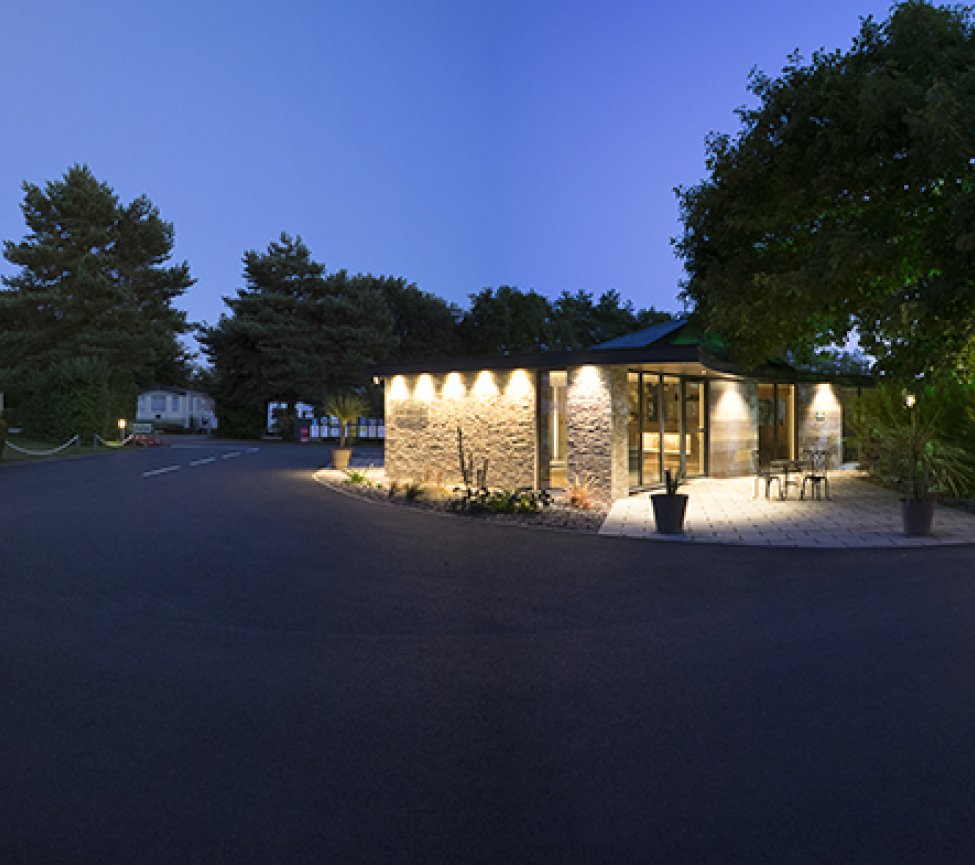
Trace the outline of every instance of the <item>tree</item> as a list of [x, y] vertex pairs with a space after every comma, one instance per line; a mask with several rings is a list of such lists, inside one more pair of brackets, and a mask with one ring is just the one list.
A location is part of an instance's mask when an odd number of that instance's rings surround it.
[[223, 298], [232, 315], [223, 315], [216, 326], [200, 328], [200, 341], [215, 370], [219, 395], [231, 405], [255, 408], [274, 400], [288, 401], [290, 410], [297, 401], [317, 403], [329, 395], [365, 386], [365, 365], [379, 358], [392, 342], [392, 320], [381, 290], [372, 276], [349, 276], [346, 271], [326, 275], [324, 267], [313, 260], [302, 240], [283, 233], [278, 241], [270, 243], [266, 252], [249, 251], [243, 256], [245, 285], [234, 298]]
[[25, 381], [29, 375], [81, 357], [105, 363], [113, 383], [128, 387], [170, 382], [186, 373], [186, 356], [177, 335], [188, 330], [184, 312], [174, 309], [171, 303], [193, 284], [187, 263], [166, 267], [174, 245], [173, 224], [164, 222], [150, 200], [143, 196], [124, 206], [107, 184], [98, 181], [87, 166], [75, 165], [58, 181], [48, 182], [44, 188], [25, 182], [22, 209], [29, 232], [21, 242], [4, 241], [4, 258], [21, 269], [17, 275], [1, 277], [5, 288], [0, 291], [0, 373], [12, 381]]
[[404, 279], [389, 277], [374, 278], [374, 285], [382, 292], [393, 320], [393, 338], [380, 358], [384, 362], [397, 362], [455, 356], [463, 352], [457, 327], [462, 313], [456, 306], [435, 295], [421, 290], [414, 284], [407, 284]]
[[971, 363], [975, 333], [975, 134], [975, 34], [969, 9], [938, 7], [919, 0], [897, 3], [883, 24], [867, 17], [849, 52], [816, 53], [808, 63], [793, 54], [777, 79], [752, 71], [748, 86], [759, 106], [739, 109], [741, 128], [735, 137], [712, 133], [707, 142], [708, 180], [678, 192], [684, 230], [674, 243], [688, 274], [681, 294], [701, 315], [705, 326], [729, 339], [742, 362], [755, 365], [784, 350], [808, 357], [816, 347], [844, 343], [851, 332], [858, 332], [861, 347], [887, 370], [914, 375]]
[[467, 354], [504, 354], [552, 349], [557, 343], [556, 330], [552, 321], [552, 309], [549, 300], [533, 291], [523, 292], [511, 286], [501, 286], [496, 290], [487, 287], [478, 293], [470, 295], [471, 305], [459, 324], [460, 339]]
[[616, 290], [605, 291], [596, 302], [592, 293], [583, 291], [572, 294], [564, 291], [554, 303], [533, 291], [523, 292], [514, 287], [502, 286], [495, 290], [487, 288], [471, 296], [471, 308], [463, 317], [458, 328], [463, 347], [469, 354], [490, 354], [585, 348], [672, 318], [672, 314], [652, 309], [636, 310], [630, 300], [624, 303]]
[[556, 326], [558, 346], [562, 348], [583, 349], [656, 324], [673, 319], [672, 313], [653, 309], [636, 310], [631, 300], [624, 303], [616, 290], [608, 290], [603, 293], [595, 303], [593, 293], [582, 291], [571, 294], [565, 291], [555, 300], [552, 316]]

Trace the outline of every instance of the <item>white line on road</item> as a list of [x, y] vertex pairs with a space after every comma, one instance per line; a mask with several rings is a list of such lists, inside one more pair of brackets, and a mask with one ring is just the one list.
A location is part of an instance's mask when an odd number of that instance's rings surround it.
[[226, 459], [236, 457], [241, 455], [241, 451], [232, 452], [223, 454], [221, 458]]
[[255, 453], [260, 451], [260, 448], [254, 447], [250, 448], [249, 448], [244, 451], [246, 453]]
[[216, 457], [210, 457], [192, 461], [188, 464], [191, 466], [197, 466], [210, 463], [215, 462]]
[[182, 466], [176, 465], [149, 471], [143, 473], [143, 477], [148, 477], [160, 474], [174, 471], [179, 470]]

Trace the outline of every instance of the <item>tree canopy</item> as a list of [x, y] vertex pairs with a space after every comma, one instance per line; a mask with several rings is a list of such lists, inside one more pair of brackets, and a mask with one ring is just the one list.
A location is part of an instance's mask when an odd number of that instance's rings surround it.
[[220, 394], [234, 405], [255, 407], [273, 400], [317, 403], [334, 393], [365, 385], [364, 365], [379, 359], [393, 339], [392, 319], [382, 291], [373, 276], [350, 276], [345, 270], [326, 275], [324, 266], [314, 261], [302, 240], [284, 233], [263, 252], [249, 251], [243, 255], [245, 287], [237, 290], [237, 296], [223, 298], [232, 315], [223, 315], [215, 326], [200, 328], [199, 337], [204, 353], [212, 361]]
[[607, 290], [596, 300], [591, 292], [579, 291], [573, 294], [564, 291], [554, 302], [531, 290], [524, 292], [512, 286], [501, 286], [497, 290], [488, 288], [470, 296], [471, 304], [459, 323], [460, 342], [467, 354], [504, 354], [536, 351], [585, 348], [672, 318], [672, 314], [653, 309], [636, 310], [630, 301], [624, 302], [615, 290]]
[[849, 52], [815, 53], [809, 62], [793, 54], [777, 79], [753, 70], [748, 88], [758, 101], [757, 107], [738, 109], [742, 127], [735, 137], [713, 133], [707, 140], [708, 179], [695, 186], [677, 190], [684, 228], [675, 245], [688, 273], [681, 296], [701, 315], [704, 326], [729, 340], [744, 363], [757, 364], [784, 350], [806, 357], [818, 346], [841, 344], [856, 330], [862, 348], [878, 359], [881, 368], [916, 375], [944, 368], [973, 367], [975, 340], [975, 35], [970, 9], [910, 0], [897, 4], [883, 23], [865, 18]]
[[29, 232], [21, 242], [4, 241], [3, 257], [21, 269], [16, 275], [2, 278], [4, 289], [0, 290], [0, 370], [8, 380], [25, 382], [29, 375], [78, 358], [88, 358], [105, 364], [113, 381], [128, 386], [173, 382], [186, 374], [186, 356], [176, 337], [189, 329], [184, 314], [171, 304], [193, 284], [187, 263], [167, 266], [174, 244], [173, 225], [163, 221], [151, 201], [143, 196], [124, 206], [107, 184], [97, 180], [87, 166], [75, 165], [60, 179], [40, 187], [25, 181], [22, 209]]

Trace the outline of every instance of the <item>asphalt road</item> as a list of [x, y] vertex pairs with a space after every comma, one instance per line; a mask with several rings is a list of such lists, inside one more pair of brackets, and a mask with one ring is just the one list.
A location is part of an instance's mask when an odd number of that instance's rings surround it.
[[0, 469], [0, 862], [5, 863], [575, 863], [970, 863], [975, 859], [975, 548], [842, 551], [691, 546], [523, 530], [372, 505], [332, 493], [310, 481], [324, 449], [264, 445], [257, 451], [168, 449]]

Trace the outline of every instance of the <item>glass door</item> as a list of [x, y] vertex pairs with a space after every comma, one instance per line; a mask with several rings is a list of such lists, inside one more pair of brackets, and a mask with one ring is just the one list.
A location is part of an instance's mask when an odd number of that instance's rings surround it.
[[758, 431], [759, 435], [759, 458], [761, 464], [766, 464], [772, 459], [795, 459], [794, 385], [780, 384], [764, 384], [760, 383], [758, 387], [759, 405]]
[[661, 483], [667, 470], [678, 472], [682, 466], [689, 477], [706, 475], [706, 393], [704, 381], [632, 371], [628, 373], [628, 426], [627, 430], [629, 483], [631, 488], [641, 488]]
[[641, 484], [645, 486], [661, 482], [661, 461], [660, 444], [661, 438], [659, 400], [659, 390], [660, 376], [643, 373], [642, 378], [642, 470]]
[[683, 438], [685, 471], [688, 477], [702, 476], [706, 475], [706, 447], [704, 385], [703, 381], [684, 380], [684, 433]]

